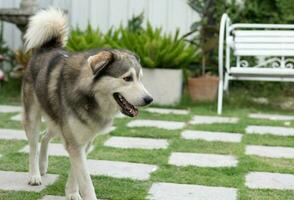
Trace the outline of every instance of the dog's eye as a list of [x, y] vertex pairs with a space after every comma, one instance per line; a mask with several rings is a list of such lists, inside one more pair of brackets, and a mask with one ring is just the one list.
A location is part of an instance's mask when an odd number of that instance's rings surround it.
[[123, 79], [128, 82], [129, 82], [133, 81], [133, 77], [131, 76], [126, 76], [128, 77], [124, 77]]

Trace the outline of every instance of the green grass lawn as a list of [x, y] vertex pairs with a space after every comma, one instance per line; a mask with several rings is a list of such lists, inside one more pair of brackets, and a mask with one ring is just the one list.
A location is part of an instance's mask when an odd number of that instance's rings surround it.
[[[205, 185], [210, 186], [216, 186], [233, 187], [238, 189], [238, 198], [241, 200], [294, 200], [294, 190], [270, 190], [248, 189], [244, 184], [245, 175], [251, 171], [277, 172], [294, 174], [294, 160], [284, 159], [274, 159], [252, 156], [248, 156], [244, 154], [245, 145], [250, 144], [294, 147], [294, 137], [284, 137], [265, 135], [244, 135], [242, 143], [210, 142], [199, 140], [184, 140], [180, 138], [181, 130], [171, 131], [153, 128], [127, 128], [126, 124], [133, 119], [127, 118], [115, 119], [114, 125], [118, 128], [108, 135], [98, 136], [94, 143], [94, 151], [89, 154], [89, 159], [98, 159], [123, 161], [152, 164], [158, 165], [159, 169], [152, 174], [150, 180], [146, 181], [135, 181], [128, 179], [121, 179], [99, 176], [92, 177], [95, 186], [97, 197], [102, 199], [121, 200], [138, 200], [145, 199], [152, 182], [164, 182]], [[191, 125], [186, 125], [185, 129], [194, 130], [201, 130], [240, 133], [244, 134], [246, 125], [271, 125], [284, 126], [283, 122], [279, 122], [264, 120], [249, 119], [247, 116], [250, 112], [288, 113], [275, 108], [230, 104], [231, 100], [227, 100], [224, 107], [224, 115], [231, 116], [236, 116], [240, 118], [240, 122], [235, 124]], [[239, 162], [238, 166], [234, 168], [212, 168], [190, 167], [179, 167], [168, 165], [168, 159], [171, 152], [191, 152], [206, 153], [229, 154], [234, 155], [238, 158]], [[64, 195], [64, 188], [67, 176], [69, 166], [69, 162], [67, 158], [59, 157], [50, 157], [49, 162], [49, 173], [61, 175], [57, 182], [44, 190], [40, 193], [28, 192], [14, 192], [0, 191], [0, 200], [15, 200], [19, 199], [26, 200], [33, 200], [38, 199], [45, 195]], [[168, 139], [170, 145], [167, 149], [161, 150], [146, 150], [124, 149], [112, 148], [103, 146], [103, 144], [110, 136], [123, 136], [157, 138], [164, 138]], [[0, 140], [0, 152], [3, 156], [0, 160], [0, 170], [23, 171], [28, 171], [28, 156], [17, 151], [26, 145], [26, 141], [8, 141]], [[186, 122], [191, 119], [194, 114], [212, 115], [216, 115], [216, 107], [215, 103], [210, 103], [192, 104], [187, 101], [176, 107], [189, 109], [191, 111], [189, 115], [180, 116], [176, 115], [168, 115], [152, 114], [142, 110], [138, 119], [153, 119], [182, 121]], [[0, 128], [8, 128], [21, 129], [20, 123], [9, 120], [15, 114], [0, 114]], [[0, 103], [10, 104], [7, 97], [1, 97]], [[17, 100], [11, 104], [18, 104]], [[294, 127], [294, 122], [289, 125]]]

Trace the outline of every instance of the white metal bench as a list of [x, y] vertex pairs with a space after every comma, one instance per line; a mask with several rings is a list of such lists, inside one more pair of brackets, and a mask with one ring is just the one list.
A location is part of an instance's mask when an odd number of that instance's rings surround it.
[[[223, 92], [228, 90], [229, 82], [231, 80], [273, 81], [294, 81], [294, 25], [278, 24], [231, 24], [231, 21], [227, 14], [223, 14], [220, 25], [218, 58], [219, 68], [218, 110], [218, 114], [222, 114]], [[258, 62], [254, 62], [254, 60], [259, 60]]]

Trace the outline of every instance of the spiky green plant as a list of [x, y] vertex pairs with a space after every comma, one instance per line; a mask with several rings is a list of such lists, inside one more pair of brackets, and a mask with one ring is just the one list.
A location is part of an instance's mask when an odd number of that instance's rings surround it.
[[78, 28], [77, 28], [72, 31], [71, 32], [70, 37], [67, 44], [67, 48], [72, 51], [80, 51], [88, 49], [96, 48], [100, 48], [104, 46], [104, 43], [103, 36], [99, 29], [93, 30], [94, 29], [90, 26], [92, 25], [88, 25], [85, 31], [83, 31]]
[[96, 48], [118, 48], [127, 49], [136, 53], [141, 59], [142, 67], [149, 68], [171, 68], [173, 69], [186, 68], [189, 64], [197, 59], [197, 55], [195, 47], [187, 43], [179, 37], [179, 30], [176, 31], [175, 35], [163, 33], [161, 28], [153, 28], [149, 22], [145, 29], [141, 28], [134, 31], [128, 27], [120, 27], [116, 29], [110, 29], [107, 33], [103, 34], [97, 29], [94, 31], [89, 24], [88, 28], [84, 32], [79, 29], [73, 30], [67, 46], [71, 51], [78, 51]]

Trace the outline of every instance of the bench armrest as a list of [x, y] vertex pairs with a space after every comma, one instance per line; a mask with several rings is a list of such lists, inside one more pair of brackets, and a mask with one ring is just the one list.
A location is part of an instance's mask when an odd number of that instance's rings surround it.
[[223, 80], [224, 66], [224, 48], [225, 40], [227, 36], [226, 35], [226, 30], [228, 29], [227, 25], [229, 21], [229, 18], [227, 14], [225, 12], [222, 16], [220, 24], [219, 40], [218, 55], [218, 62], [219, 78], [221, 82]]

